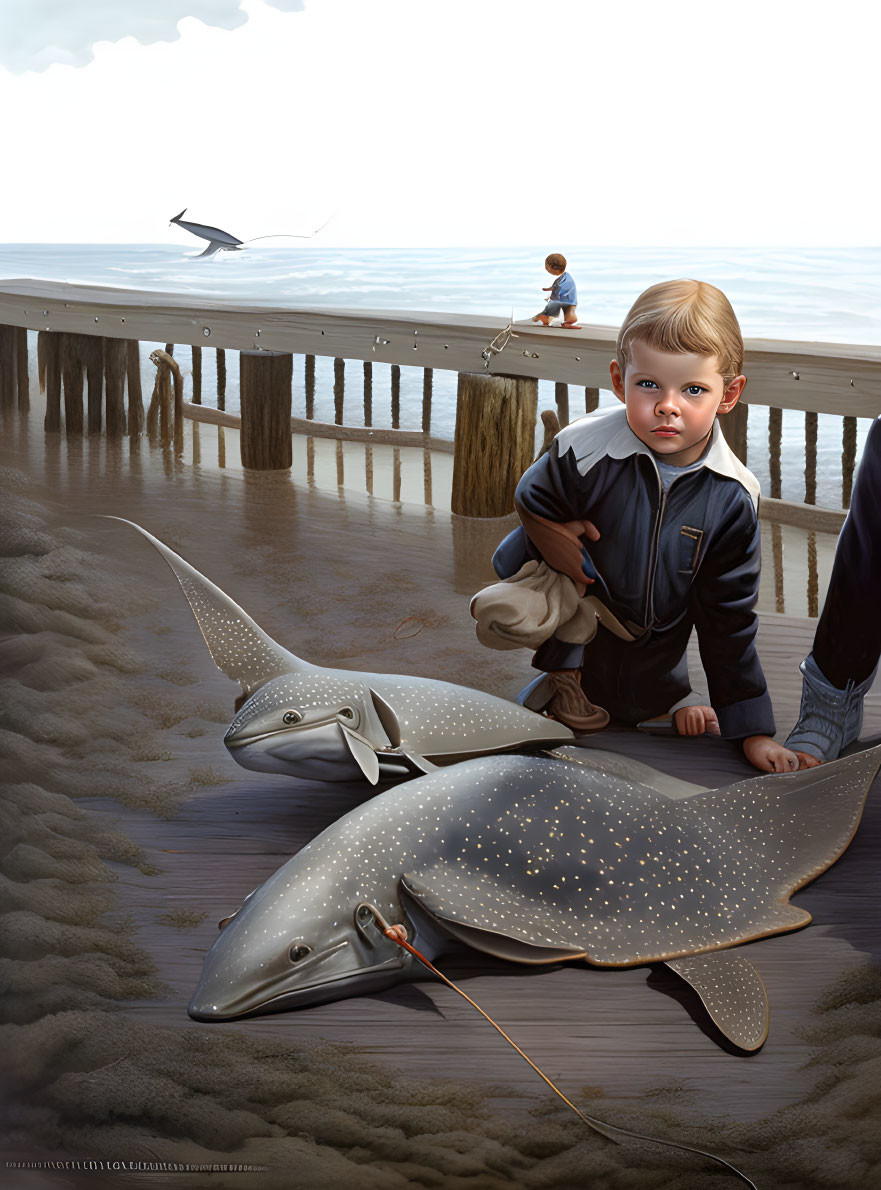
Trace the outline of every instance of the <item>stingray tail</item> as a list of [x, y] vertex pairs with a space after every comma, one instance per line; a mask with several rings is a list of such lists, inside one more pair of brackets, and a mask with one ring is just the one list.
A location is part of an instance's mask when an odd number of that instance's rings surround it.
[[120, 517], [109, 517], [131, 526], [144, 536], [164, 558], [174, 573], [186, 597], [214, 661], [227, 676], [241, 684], [243, 692], [249, 695], [270, 679], [288, 673], [301, 673], [318, 669], [281, 647], [270, 637], [226, 594], [176, 553], [139, 525]]

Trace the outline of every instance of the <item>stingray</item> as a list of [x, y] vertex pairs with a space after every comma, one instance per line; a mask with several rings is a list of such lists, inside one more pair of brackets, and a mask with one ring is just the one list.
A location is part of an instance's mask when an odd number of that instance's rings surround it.
[[132, 522], [124, 521], [142, 533], [165, 558], [181, 585], [216, 665], [241, 686], [244, 700], [223, 739], [233, 757], [243, 768], [309, 779], [337, 781], [409, 777], [468, 757], [522, 747], [538, 747], [573, 741], [574, 735], [567, 727], [520, 705], [481, 691], [438, 680], [412, 676], [329, 669], [306, 662], [276, 643], [233, 600], [154, 536]]
[[171, 219], [170, 223], [178, 225], [196, 236], [209, 241], [209, 245], [203, 252], [199, 254], [199, 258], [210, 256], [220, 251], [240, 251], [243, 241], [218, 228], [189, 221], [183, 221], [182, 216], [186, 213], [186, 208], [177, 215]]
[[403, 926], [412, 943], [429, 959], [441, 953], [451, 938], [497, 958], [534, 965], [580, 960], [603, 968], [666, 964], [694, 988], [719, 1031], [742, 1051], [756, 1051], [768, 1034], [768, 1002], [761, 978], [749, 959], [730, 948], [807, 925], [811, 915], [789, 903], [792, 894], [827, 869], [846, 849], [857, 827], [869, 787], [881, 763], [881, 747], [803, 772], [756, 777], [715, 790], [681, 787], [670, 777], [650, 785], [651, 769], [589, 750], [571, 749], [566, 757], [503, 755], [469, 760], [387, 789], [332, 824], [259, 887], [222, 926], [188, 1010], [196, 1020], [220, 1020], [306, 1006], [374, 991], [417, 976], [414, 959], [379, 931], [373, 907], [390, 923]]

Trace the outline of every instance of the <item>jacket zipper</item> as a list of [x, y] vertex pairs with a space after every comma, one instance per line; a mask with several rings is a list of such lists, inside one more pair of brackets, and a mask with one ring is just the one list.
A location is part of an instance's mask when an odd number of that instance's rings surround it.
[[647, 592], [647, 609], [648, 615], [645, 628], [649, 629], [653, 626], [655, 618], [654, 611], [654, 584], [657, 567], [661, 527], [667, 499], [667, 492], [664, 487], [658, 468], [653, 459], [650, 460], [655, 471], [658, 483], [660, 499], [653, 538], [653, 546]]

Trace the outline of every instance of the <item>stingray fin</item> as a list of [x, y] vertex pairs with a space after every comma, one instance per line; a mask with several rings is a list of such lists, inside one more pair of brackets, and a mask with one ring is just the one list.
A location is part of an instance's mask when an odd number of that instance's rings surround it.
[[509, 961], [531, 964], [544, 964], [585, 957], [584, 949], [569, 941], [555, 925], [545, 906], [532, 904], [530, 900], [482, 875], [456, 865], [438, 864], [426, 873], [404, 875], [401, 882], [403, 891], [412, 898], [416, 905], [447, 933], [475, 949]]
[[250, 694], [269, 679], [285, 674], [312, 671], [318, 668], [303, 661], [276, 643], [228, 596], [176, 553], [139, 525], [119, 517], [110, 517], [133, 527], [151, 542], [172, 569], [189, 603], [215, 664], [230, 678], [240, 683], [244, 692]]
[[361, 737], [344, 725], [340, 724], [343, 737], [352, 756], [369, 782], [374, 785], [378, 783], [380, 774], [379, 762], [375, 750]]
[[666, 965], [691, 986], [698, 995], [713, 1022], [726, 1038], [739, 1048], [749, 1052], [757, 1051], [767, 1038], [769, 1026], [769, 1009], [766, 991], [760, 975], [750, 961], [727, 950], [722, 950], [667, 961]]
[[373, 704], [381, 725], [387, 736], [392, 747], [400, 747], [402, 737], [399, 720], [396, 713], [388, 703], [371, 686], [370, 693]]

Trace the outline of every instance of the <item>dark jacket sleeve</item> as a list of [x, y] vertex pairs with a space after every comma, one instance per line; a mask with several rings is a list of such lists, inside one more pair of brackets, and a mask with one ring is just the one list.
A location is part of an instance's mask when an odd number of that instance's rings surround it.
[[758, 520], [751, 501], [744, 495], [726, 514], [718, 532], [709, 543], [692, 587], [692, 605], [702, 663], [708, 680], [710, 701], [718, 716], [722, 737], [740, 739], [755, 735], [774, 735], [776, 729], [767, 685], [755, 647], [758, 618], [755, 610], [760, 574], [760, 532]]
[[556, 440], [548, 452], [539, 459], [524, 473], [515, 492], [515, 505], [534, 553], [554, 569], [566, 574], [577, 583], [596, 578], [596, 572], [581, 538], [581, 527], [573, 523], [585, 519], [589, 500], [589, 485], [578, 471], [574, 453], [568, 449], [561, 457]]

